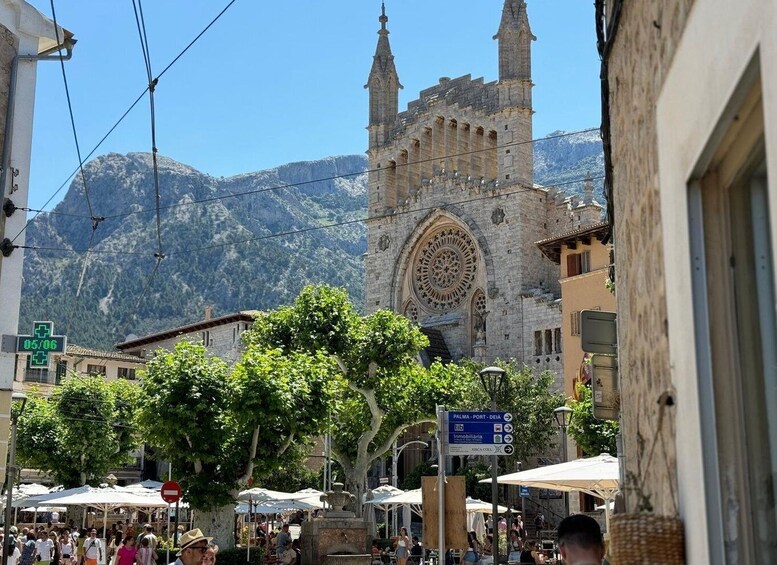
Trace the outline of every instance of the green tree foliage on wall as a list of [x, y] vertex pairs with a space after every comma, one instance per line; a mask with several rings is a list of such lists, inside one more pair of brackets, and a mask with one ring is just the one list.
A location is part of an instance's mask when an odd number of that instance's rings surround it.
[[138, 397], [138, 388], [123, 380], [106, 382], [102, 376], [73, 376], [64, 379], [61, 386], [56, 388], [52, 397], [48, 399], [32, 393], [19, 420], [17, 443], [19, 460], [25, 465], [40, 469], [53, 477], [55, 481], [69, 488], [89, 484], [94, 486], [104, 482], [109, 469], [127, 464], [130, 460], [129, 453], [140, 445], [135, 428]]
[[617, 456], [616, 439], [619, 429], [618, 421], [598, 420], [593, 416], [592, 392], [589, 386], [579, 383], [576, 390], [578, 396], [578, 400], [572, 400], [569, 404], [573, 411], [568, 433], [587, 456], [592, 456], [607, 453], [613, 456]]

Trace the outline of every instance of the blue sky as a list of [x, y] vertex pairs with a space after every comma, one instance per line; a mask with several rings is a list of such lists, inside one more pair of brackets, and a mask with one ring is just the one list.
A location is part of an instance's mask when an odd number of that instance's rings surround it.
[[[227, 176], [271, 167], [288, 162], [362, 152], [366, 149], [367, 93], [364, 89], [376, 45], [380, 4], [379, 0], [283, 1], [237, 0], [221, 19], [162, 77], [156, 91], [157, 145], [160, 153], [215, 176]], [[57, 0], [57, 22], [73, 32], [79, 41], [66, 67], [82, 154], [86, 155], [145, 87], [146, 78], [131, 0]], [[489, 81], [497, 78], [496, 34], [503, 0], [386, 0], [390, 38], [401, 83], [400, 109], [417, 97], [420, 90], [436, 84], [439, 78], [471, 74]], [[600, 125], [599, 68], [595, 40], [592, 0], [527, 0], [533, 35], [535, 138], [554, 131], [583, 129]], [[59, 63], [39, 63], [29, 203], [34, 209], [42, 205], [78, 165], [68, 117]], [[145, 0], [144, 9], [153, 71], [156, 76], [228, 2], [223, 0]], [[144, 99], [95, 154], [151, 150], [148, 102]], [[49, 0], [28, 0], [47, 16], [51, 15]], [[64, 196], [65, 188], [52, 203]]]

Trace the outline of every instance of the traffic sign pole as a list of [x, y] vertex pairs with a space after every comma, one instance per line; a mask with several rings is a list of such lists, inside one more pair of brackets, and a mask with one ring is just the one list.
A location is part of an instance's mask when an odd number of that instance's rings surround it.
[[437, 409], [437, 426], [438, 448], [438, 480], [437, 484], [438, 498], [438, 565], [447, 564], [445, 532], [446, 534], [445, 521], [445, 472], [446, 450], [445, 424], [446, 416], [444, 406], [438, 404]]

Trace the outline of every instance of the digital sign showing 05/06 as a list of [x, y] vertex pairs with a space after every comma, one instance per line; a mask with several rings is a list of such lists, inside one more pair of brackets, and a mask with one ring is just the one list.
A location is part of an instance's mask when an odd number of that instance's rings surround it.
[[32, 352], [40, 350], [51, 352], [56, 352], [61, 350], [62, 346], [62, 338], [56, 339], [40, 339], [28, 337], [22, 340], [19, 351], [26, 352]]
[[66, 348], [66, 337], [62, 335], [53, 335], [53, 323], [49, 321], [37, 321], [33, 323], [33, 330], [32, 335], [27, 335], [17, 336], [17, 352], [31, 353], [29, 361], [31, 368], [43, 368], [48, 366], [48, 353], [64, 352]]

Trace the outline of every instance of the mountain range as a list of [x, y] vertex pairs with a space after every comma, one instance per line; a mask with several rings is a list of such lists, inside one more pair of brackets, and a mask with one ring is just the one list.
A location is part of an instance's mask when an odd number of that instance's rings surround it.
[[[367, 159], [359, 155], [331, 157], [316, 161], [292, 163], [271, 169], [229, 177], [214, 177], [171, 159], [159, 157], [160, 233], [157, 228], [151, 155], [146, 153], [109, 154], [94, 158], [84, 168], [93, 215], [105, 218], [94, 225], [87, 211], [83, 184], [77, 176], [62, 201], [49, 213], [40, 214], [28, 227], [26, 245], [40, 248], [26, 251], [19, 331], [28, 330], [33, 320], [54, 320], [56, 332], [68, 334], [70, 342], [89, 347], [110, 348], [129, 334], [144, 335], [202, 319], [205, 306], [212, 306], [216, 316], [240, 310], [270, 308], [292, 301], [304, 284], [321, 282], [346, 287], [357, 305], [364, 304], [363, 254], [366, 250], [366, 231], [362, 219], [366, 213]], [[557, 132], [535, 143], [535, 181], [545, 185], [559, 183], [566, 192], [582, 192], [582, 180], [589, 174], [598, 181], [603, 169], [601, 142], [595, 132], [557, 138]], [[157, 260], [160, 241], [163, 260]]]

